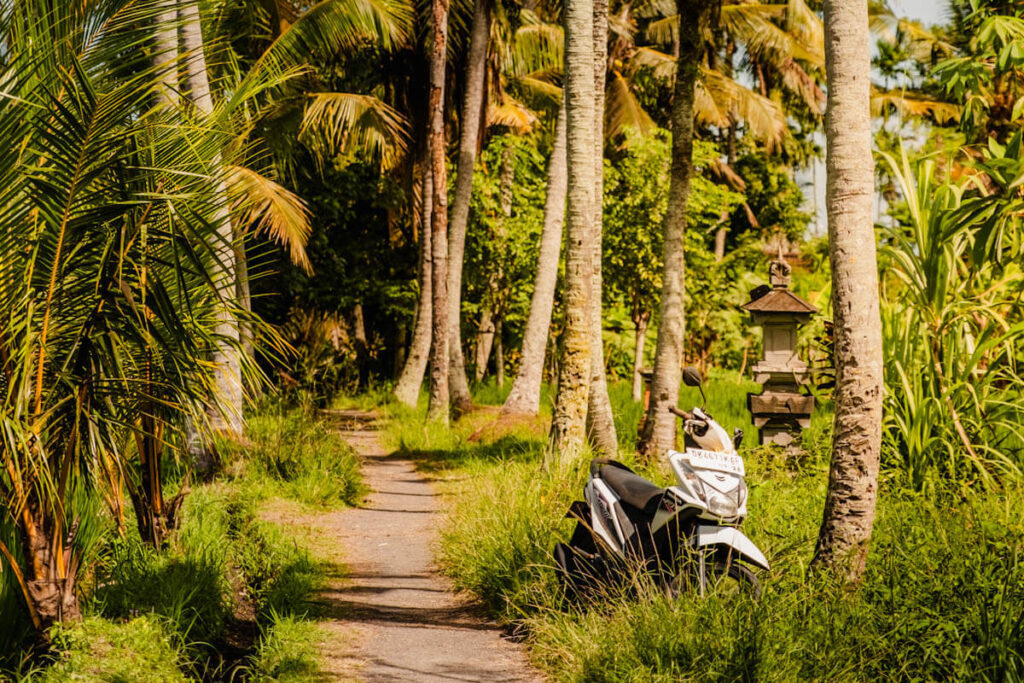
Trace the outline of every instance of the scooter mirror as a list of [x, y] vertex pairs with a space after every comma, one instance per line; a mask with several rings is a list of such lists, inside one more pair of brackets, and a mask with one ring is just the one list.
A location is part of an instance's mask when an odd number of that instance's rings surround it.
[[701, 385], [703, 379], [699, 370], [693, 366], [689, 366], [684, 369], [682, 375], [683, 382], [688, 386], [693, 386], [699, 388], [703, 402], [703, 407], [706, 407], [706, 398]]

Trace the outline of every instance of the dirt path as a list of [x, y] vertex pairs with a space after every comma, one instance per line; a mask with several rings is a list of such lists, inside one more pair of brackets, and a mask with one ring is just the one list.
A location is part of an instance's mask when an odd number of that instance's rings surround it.
[[345, 577], [334, 577], [317, 598], [326, 608], [324, 625], [329, 635], [322, 647], [331, 674], [338, 679], [359, 680], [374, 683], [381, 681], [541, 681], [540, 677], [529, 667], [519, 646], [504, 639], [496, 625], [482, 616], [480, 610], [454, 594], [449, 583], [436, 570], [432, 551], [437, 538], [439, 500], [430, 484], [411, 462], [388, 454], [373, 426], [373, 415], [356, 411], [334, 412], [343, 436], [362, 455], [364, 480], [372, 490], [363, 507], [289, 521], [313, 530], [313, 536], [336, 546], [321, 548], [319, 554], [340, 558], [349, 569]]

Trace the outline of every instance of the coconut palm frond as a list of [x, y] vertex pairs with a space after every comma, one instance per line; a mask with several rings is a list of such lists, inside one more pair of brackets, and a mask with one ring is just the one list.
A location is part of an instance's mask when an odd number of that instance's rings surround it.
[[627, 127], [631, 127], [645, 136], [650, 134], [658, 127], [643, 108], [633, 92], [630, 82], [624, 76], [617, 72], [612, 73], [606, 88], [605, 105], [605, 133], [607, 137], [613, 139]]
[[812, 113], [819, 116], [824, 114], [826, 97], [816, 81], [807, 73], [805, 69], [793, 60], [785, 60], [778, 68], [783, 80], [783, 85], [790, 91], [800, 96]]
[[530, 98], [546, 100], [557, 105], [560, 101], [563, 95], [563, 91], [561, 87], [551, 82], [546, 76], [546, 74], [532, 74], [513, 79], [511, 79], [511, 84], [515, 86], [520, 92]]
[[385, 49], [392, 49], [409, 41], [412, 32], [413, 10], [412, 4], [406, 0], [321, 0], [308, 9], [275, 40], [261, 58], [261, 62], [273, 61], [283, 65], [303, 63], [313, 54], [332, 55], [343, 51], [356, 49], [369, 42], [378, 44]]
[[786, 131], [786, 123], [783, 111], [777, 103], [743, 86], [717, 71], [702, 66], [698, 83], [698, 91], [703, 91], [715, 107], [710, 107], [708, 102], [703, 103], [702, 108], [705, 113], [710, 115], [706, 122], [712, 125], [721, 126], [736, 122], [743, 122], [755, 138], [771, 146], [780, 143]]
[[312, 274], [312, 266], [304, 247], [311, 232], [309, 211], [302, 199], [271, 179], [243, 166], [226, 166], [225, 171], [229, 196], [237, 225], [251, 226], [287, 248], [292, 262]]
[[942, 125], [960, 120], [961, 108], [957, 104], [924, 98], [915, 94], [902, 91], [895, 91], [873, 90], [871, 97], [871, 112], [873, 116], [879, 116], [889, 109], [894, 110], [904, 117], [909, 118], [933, 120], [936, 124]]
[[743, 43], [750, 54], [761, 60], [774, 65], [793, 59], [807, 62], [818, 67], [824, 67], [824, 50], [823, 43], [813, 44], [805, 43], [792, 33], [786, 31], [772, 21], [773, 13], [765, 11], [777, 6], [763, 5], [745, 5], [723, 6], [722, 17], [722, 24], [725, 29]]
[[487, 112], [487, 126], [499, 125], [504, 126], [518, 133], [526, 133], [533, 129], [538, 121], [537, 114], [520, 102], [506, 94], [502, 103], [491, 103]]
[[379, 99], [369, 95], [346, 93], [319, 93], [311, 96], [303, 118], [300, 135], [314, 141], [315, 146], [323, 148], [327, 155], [362, 151], [379, 159], [385, 168], [392, 168], [406, 147], [408, 138], [408, 123], [402, 114]]
[[646, 36], [648, 40], [655, 44], [662, 45], [667, 45], [672, 44], [678, 41], [679, 29], [679, 15], [674, 13], [661, 19], [656, 20], [649, 23], [646, 30]]
[[821, 17], [806, 4], [805, 0], [787, 0], [784, 28], [786, 31], [798, 37], [804, 45], [817, 46], [824, 46], [824, 27]]
[[676, 60], [672, 56], [648, 47], [638, 47], [633, 54], [632, 64], [638, 66], [646, 66], [651, 68], [655, 77], [666, 80], [670, 80], [674, 79], [676, 70]]
[[562, 28], [551, 23], [538, 22], [521, 26], [516, 30], [508, 47], [506, 70], [508, 74], [517, 77], [540, 71], [562, 70], [564, 58], [563, 52], [564, 38]]

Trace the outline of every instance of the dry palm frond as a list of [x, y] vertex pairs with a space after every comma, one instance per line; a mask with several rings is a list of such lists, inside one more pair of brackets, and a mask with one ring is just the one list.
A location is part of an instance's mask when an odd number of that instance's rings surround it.
[[518, 133], [528, 133], [538, 121], [537, 114], [523, 104], [506, 94], [501, 104], [491, 103], [487, 112], [487, 125], [502, 125]]
[[646, 66], [651, 68], [655, 77], [662, 79], [671, 80], [675, 77], [676, 65], [676, 60], [672, 56], [648, 47], [640, 47], [635, 50], [631, 62], [638, 66]]
[[787, 89], [798, 95], [815, 115], [823, 115], [826, 101], [825, 95], [815, 80], [799, 64], [792, 60], [788, 60], [777, 66]]
[[408, 123], [402, 114], [379, 99], [369, 95], [346, 93], [319, 93], [311, 96], [311, 102], [304, 113], [300, 136], [314, 139], [314, 145], [326, 148], [327, 155], [352, 152], [360, 150], [379, 158], [384, 168], [392, 168], [405, 149], [408, 136]]
[[778, 65], [788, 60], [800, 60], [819, 67], [824, 67], [824, 56], [823, 43], [806, 43], [796, 35], [785, 30], [772, 21], [773, 18], [782, 18], [776, 5], [742, 4], [722, 7], [721, 21], [723, 28], [746, 46], [747, 51], [758, 59], [773, 65]]
[[695, 103], [695, 116], [702, 124], [725, 127], [740, 121], [744, 123], [754, 137], [770, 146], [780, 143], [785, 133], [786, 123], [782, 109], [777, 103], [752, 91], [717, 71], [702, 66], [698, 82]]
[[894, 109], [902, 116], [908, 118], [927, 118], [940, 125], [959, 120], [961, 113], [961, 109], [957, 104], [924, 98], [919, 95], [902, 91], [887, 91], [874, 89], [871, 96], [871, 112], [873, 116], [880, 116], [888, 108]]
[[627, 126], [633, 128], [646, 137], [658, 127], [643, 108], [633, 92], [630, 82], [620, 73], [613, 71], [606, 90], [605, 111], [605, 133], [608, 138], [613, 138], [623, 131]]
[[255, 230], [264, 232], [270, 238], [287, 247], [292, 262], [301, 267], [309, 274], [313, 270], [304, 246], [310, 234], [309, 211], [301, 198], [272, 180], [250, 169], [239, 166], [225, 166], [230, 202], [238, 223], [244, 226], [253, 226]]

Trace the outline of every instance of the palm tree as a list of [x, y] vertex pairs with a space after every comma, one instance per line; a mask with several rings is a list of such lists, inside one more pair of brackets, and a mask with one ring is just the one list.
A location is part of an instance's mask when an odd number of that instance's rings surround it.
[[827, 159], [827, 204], [832, 275], [832, 302], [835, 320], [835, 347], [836, 381], [832, 457], [825, 509], [813, 563], [855, 581], [863, 574], [875, 514], [881, 441], [883, 364], [876, 247], [873, 220], [874, 183], [870, 105], [870, 45], [867, 4], [859, 0], [828, 0], [825, 5], [826, 61], [829, 94], [826, 115]]
[[519, 369], [510, 392], [502, 408], [502, 414], [522, 414], [535, 415], [539, 410], [540, 396], [545, 352], [547, 347], [555, 293], [561, 247], [568, 178], [566, 147], [566, 114], [564, 101], [557, 114], [554, 140], [547, 173], [547, 183], [543, 225], [538, 254], [538, 261], [528, 318], [524, 332]]
[[593, 155], [595, 147], [593, 131], [595, 103], [594, 82], [594, 5], [592, 0], [568, 0], [564, 15], [566, 38], [565, 59], [568, 175], [566, 265], [564, 301], [565, 323], [559, 367], [559, 381], [551, 428], [551, 451], [563, 460], [573, 459], [584, 449], [586, 438], [585, 427], [590, 381], [591, 329], [590, 325], [592, 258], [591, 238], [595, 199], [593, 193], [594, 167]]
[[[218, 311], [217, 335], [222, 339], [216, 344], [213, 359], [217, 374], [217, 404], [210, 410], [210, 418], [216, 430], [232, 436], [240, 436], [244, 429], [242, 372], [239, 351], [239, 323], [231, 305], [236, 299], [236, 236], [229, 212], [227, 188], [222, 174], [214, 187], [219, 204], [212, 218], [217, 227], [219, 271], [213, 281], [221, 295], [222, 303]], [[203, 117], [210, 117], [213, 112], [213, 100], [210, 88], [198, 0], [186, 2], [181, 9], [182, 25], [181, 29], [182, 43], [186, 52], [186, 72], [189, 95], [198, 113]], [[211, 161], [217, 175], [223, 165], [221, 155], [217, 154]]]
[[587, 414], [587, 432], [590, 440], [597, 450], [607, 455], [615, 455], [618, 449], [612, 410], [608, 392], [603, 350], [602, 281], [601, 277], [604, 155], [605, 87], [607, 70], [608, 22], [608, 0], [594, 0], [593, 40], [594, 58], [593, 66], [595, 102], [594, 106], [593, 203], [589, 241], [591, 256], [590, 333], [591, 356], [590, 365], [590, 385]]
[[[0, 239], [6, 257], [0, 271], [0, 379], [5, 387], [0, 438], [0, 508], [17, 531], [17, 550], [0, 540], [0, 556], [21, 590], [34, 625], [42, 631], [55, 622], [79, 616], [76, 582], [89, 542], [79, 531], [76, 491], [122, 483], [119, 477], [108, 482], [101, 472], [118, 469], [133, 499], [149, 507], [136, 510], [142, 524], [163, 524], [159, 484], [160, 452], [183, 447], [181, 429], [187, 421], [200, 425], [214, 384], [205, 358], [211, 345], [224, 341], [215, 332], [224, 302], [214, 282], [223, 269], [217, 224], [209, 219], [224, 202], [210, 179], [226, 135], [217, 118], [167, 124], [173, 113], [152, 97], [165, 83], [170, 65], [154, 65], [148, 46], [156, 36], [174, 29], [160, 2], [64, 3], [26, 0], [0, 13], [5, 51], [4, 100], [0, 105], [0, 135], [3, 145]], [[248, 82], [240, 89], [243, 96], [261, 96], [263, 89]], [[142, 465], [137, 472], [131, 465], [136, 456]]]
[[693, 169], [692, 157], [695, 95], [706, 43], [702, 37], [712, 19], [713, 7], [698, 0], [676, 0], [680, 19], [679, 48], [671, 117], [672, 145], [672, 162], [669, 195], [664, 224], [663, 277], [657, 345], [649, 406], [638, 448], [642, 455], [649, 458], [675, 447], [676, 429], [675, 417], [668, 409], [677, 407], [681, 373], [685, 321], [683, 307], [685, 268], [684, 254], [686, 209]]
[[486, 67], [490, 32], [491, 0], [477, 0], [474, 5], [467, 61], [465, 91], [460, 121], [461, 131], [454, 192], [449, 229], [449, 272], [448, 276], [449, 322], [451, 328], [449, 380], [453, 407], [463, 413], [472, 406], [465, 369], [461, 337], [461, 304], [462, 272], [466, 233], [479, 133], [480, 114], [485, 101]]
[[419, 244], [419, 271], [418, 276], [419, 294], [413, 327], [413, 335], [408, 354], [396, 384], [394, 392], [396, 398], [405, 405], [414, 408], [417, 403], [423, 378], [428, 364], [431, 345], [432, 315], [432, 271], [431, 218], [433, 202], [433, 187], [429, 164], [429, 152], [421, 165], [419, 192], [420, 197], [419, 212], [414, 211], [414, 222], [418, 222]]
[[445, 163], [444, 94], [447, 47], [448, 0], [432, 0], [432, 37], [430, 58], [429, 125], [428, 141], [432, 181], [432, 218], [431, 223], [432, 257], [432, 347], [430, 359], [431, 386], [428, 415], [433, 419], [448, 423], [450, 398], [449, 385], [449, 343], [451, 331], [449, 325], [448, 292], [447, 175]]

